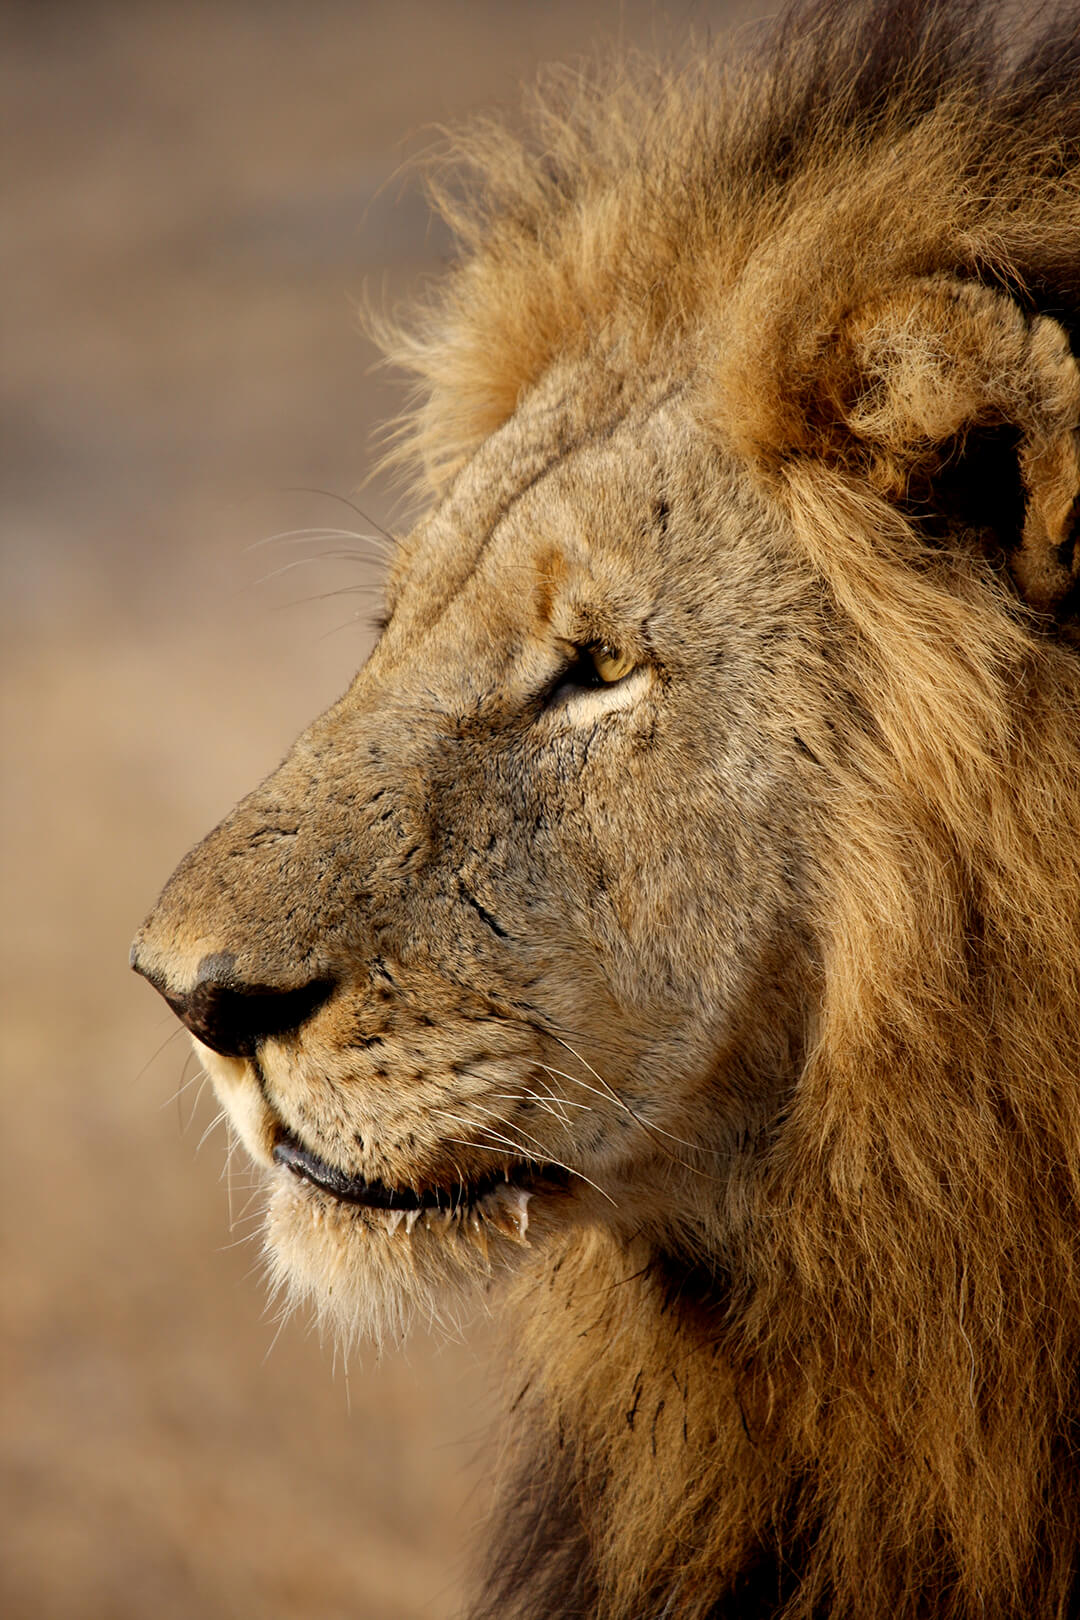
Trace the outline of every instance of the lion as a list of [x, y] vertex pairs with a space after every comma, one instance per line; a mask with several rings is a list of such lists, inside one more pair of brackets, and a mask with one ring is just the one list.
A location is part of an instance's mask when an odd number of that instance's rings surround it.
[[1080, 13], [1064, 11], [1024, 42], [963, 0], [801, 3], [734, 66], [707, 53], [679, 69], [638, 62], [550, 79], [523, 134], [485, 123], [462, 136], [433, 186], [461, 242], [459, 258], [389, 349], [416, 379], [404, 434], [427, 505], [389, 568], [385, 622], [369, 661], [275, 771], [183, 860], [136, 939], [133, 961], [187, 1024], [232, 1123], [269, 1184], [267, 1239], [277, 1277], [352, 1334], [394, 1337], [499, 1288], [515, 1331], [501, 1523], [473, 1617], [661, 1620], [1064, 1617], [1080, 1610], [1080, 663]]

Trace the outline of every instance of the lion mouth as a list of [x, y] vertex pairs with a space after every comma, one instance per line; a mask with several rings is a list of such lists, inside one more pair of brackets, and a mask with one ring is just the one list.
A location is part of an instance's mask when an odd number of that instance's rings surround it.
[[565, 1187], [569, 1177], [561, 1167], [522, 1160], [471, 1180], [424, 1187], [389, 1186], [383, 1182], [350, 1175], [320, 1158], [289, 1134], [280, 1138], [273, 1148], [273, 1159], [296, 1176], [341, 1202], [377, 1213], [392, 1233], [403, 1221], [410, 1234], [419, 1218], [441, 1218], [445, 1223], [483, 1217], [504, 1229], [509, 1225], [523, 1242], [528, 1227], [528, 1202], [538, 1191]]

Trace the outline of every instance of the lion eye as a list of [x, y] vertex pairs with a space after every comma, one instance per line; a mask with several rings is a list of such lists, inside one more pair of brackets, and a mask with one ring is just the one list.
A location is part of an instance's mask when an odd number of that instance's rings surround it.
[[591, 646], [585, 650], [599, 681], [605, 684], [612, 684], [624, 678], [635, 668], [635, 662], [632, 656], [605, 643]]
[[597, 642], [581, 646], [574, 650], [571, 661], [562, 671], [544, 697], [546, 702], [556, 701], [585, 689], [616, 685], [630, 675], [639, 667], [638, 662], [632, 655], [625, 653], [608, 643]]

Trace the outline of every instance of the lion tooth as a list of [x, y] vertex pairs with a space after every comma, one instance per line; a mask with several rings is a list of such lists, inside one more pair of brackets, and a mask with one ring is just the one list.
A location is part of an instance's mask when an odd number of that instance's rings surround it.
[[404, 1217], [404, 1211], [390, 1209], [383, 1212], [385, 1224], [389, 1234], [392, 1235], [396, 1232]]
[[500, 1185], [482, 1208], [486, 1220], [493, 1224], [508, 1239], [523, 1246], [529, 1246], [526, 1234], [528, 1226], [527, 1206], [532, 1194], [511, 1184]]
[[418, 1208], [405, 1213], [405, 1226], [407, 1234], [411, 1235], [422, 1210]]
[[528, 1228], [528, 1206], [532, 1193], [518, 1186], [512, 1186], [507, 1189], [507, 1195], [510, 1201], [512, 1218], [515, 1222], [520, 1240], [525, 1241]]

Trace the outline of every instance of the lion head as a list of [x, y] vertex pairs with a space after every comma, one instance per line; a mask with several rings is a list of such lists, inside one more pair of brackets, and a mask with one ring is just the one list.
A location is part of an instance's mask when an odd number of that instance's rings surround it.
[[1080, 29], [1075, 16], [1004, 63], [992, 27], [949, 0], [803, 6], [741, 71], [636, 69], [549, 85], [532, 146], [487, 125], [460, 142], [455, 175], [479, 168], [483, 184], [440, 190], [462, 240], [461, 262], [392, 350], [420, 379], [409, 444], [422, 468], [428, 513], [396, 550], [379, 643], [345, 695], [302, 736], [281, 766], [183, 860], [136, 940], [134, 961], [185, 1021], [248, 1152], [268, 1171], [268, 1242], [279, 1276], [354, 1333], [399, 1333], [417, 1310], [436, 1318], [506, 1273], [521, 1327], [515, 1418], [531, 1438], [485, 1600], [492, 1615], [867, 1616], [1065, 1614], [1080, 1520], [1074, 1427], [1080, 1339], [1080, 679], [1076, 653], [1080, 518]]

